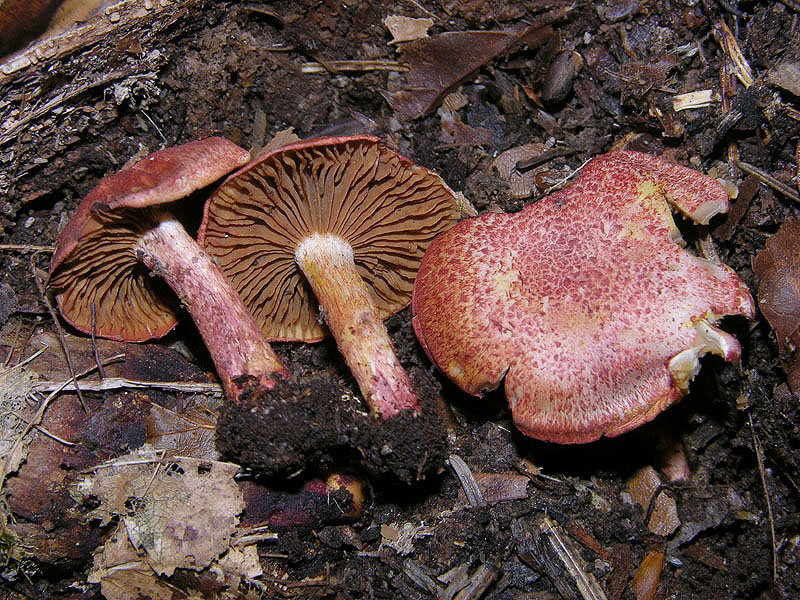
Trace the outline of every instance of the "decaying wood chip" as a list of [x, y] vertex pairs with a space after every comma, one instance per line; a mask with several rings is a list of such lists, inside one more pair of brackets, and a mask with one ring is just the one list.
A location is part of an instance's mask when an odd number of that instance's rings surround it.
[[705, 107], [709, 106], [716, 101], [719, 101], [719, 97], [715, 95], [714, 91], [709, 89], [679, 94], [673, 96], [673, 110], [677, 112], [685, 110]]
[[531, 526], [521, 519], [512, 520], [511, 529], [519, 558], [533, 568], [546, 574], [563, 598], [567, 600], [606, 600], [607, 596], [597, 580], [589, 571], [576, 545], [558, 524], [547, 516], [542, 514]]
[[635, 502], [640, 505], [645, 513], [648, 529], [655, 534], [665, 536], [672, 534], [681, 524], [677, 511], [677, 506], [675, 500], [664, 492], [662, 481], [653, 467], [649, 465], [638, 470], [626, 483], [626, 488]]
[[652, 600], [658, 590], [660, 582], [660, 576], [663, 569], [665, 555], [663, 547], [655, 547], [647, 550], [645, 555], [639, 567], [632, 580], [631, 585], [636, 600]]
[[485, 507], [486, 503], [481, 491], [471, 471], [464, 461], [458, 456], [454, 454], [448, 458], [448, 462], [455, 472], [460, 481], [468, 500], [473, 508]]

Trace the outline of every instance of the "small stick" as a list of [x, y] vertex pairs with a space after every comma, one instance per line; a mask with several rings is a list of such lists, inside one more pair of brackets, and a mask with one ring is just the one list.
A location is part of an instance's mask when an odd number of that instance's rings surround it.
[[91, 302], [90, 306], [91, 316], [91, 339], [93, 351], [93, 354], [97, 368], [98, 374], [101, 380], [105, 378], [103, 366], [99, 358], [96, 342], [95, 332], [96, 328], [96, 307], [94, 302]]
[[19, 244], [0, 244], [0, 251], [34, 252], [45, 252], [50, 253], [54, 252], [54, 246]]
[[776, 539], [774, 521], [769, 493], [766, 482], [761, 446], [753, 426], [752, 414], [748, 410], [748, 419], [752, 437], [753, 446], [756, 457], [758, 469], [764, 494], [771, 536], [772, 576], [772, 581], [777, 583], [777, 560]]
[[[148, 382], [131, 380], [119, 377], [108, 377], [98, 382], [80, 382], [80, 388], [84, 391], [99, 392], [130, 388], [134, 389], [149, 388], [169, 391], [210, 394], [223, 394], [222, 388], [220, 384], [215, 383], [164, 381]], [[63, 382], [43, 381], [34, 384], [34, 390], [45, 392], [56, 389], [66, 391], [75, 391], [76, 387], [71, 379]]]
[[765, 184], [788, 197], [794, 201], [800, 203], [800, 195], [790, 187], [757, 167], [746, 162], [742, 161], [737, 161], [737, 166], [747, 173], [756, 176]]

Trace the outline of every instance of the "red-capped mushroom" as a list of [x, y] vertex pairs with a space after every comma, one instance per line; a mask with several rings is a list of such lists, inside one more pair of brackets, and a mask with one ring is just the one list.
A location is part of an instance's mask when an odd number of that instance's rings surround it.
[[270, 340], [318, 341], [330, 331], [375, 416], [384, 421], [404, 411], [418, 412], [421, 408], [408, 376], [397, 358], [382, 320], [409, 303], [417, 266], [431, 239], [460, 219], [461, 200], [440, 177], [392, 151], [371, 135], [307, 140], [276, 149], [229, 176], [208, 200], [199, 240], [230, 279]]
[[573, 184], [514, 214], [490, 214], [462, 222], [433, 241], [422, 262], [415, 285], [412, 305], [414, 330], [432, 361], [466, 392], [476, 395], [497, 387], [505, 377], [505, 390], [517, 428], [530, 437], [564, 443], [581, 443], [626, 432], [650, 420], [685, 394], [690, 380], [699, 368], [698, 358], [709, 351], [733, 362], [741, 355], [738, 340], [713, 325], [721, 316], [735, 314], [751, 317], [755, 308], [747, 287], [730, 268], [698, 257], [686, 251], [672, 218], [670, 206], [702, 224], [727, 208], [727, 195], [717, 182], [695, 171], [637, 152], [615, 151], [590, 161]]
[[[201, 249], [171, 212], [173, 203], [212, 183], [249, 160], [249, 153], [223, 138], [212, 137], [156, 152], [127, 168], [102, 180], [86, 197], [60, 235], [51, 261], [49, 286], [54, 289], [62, 316], [79, 330], [116, 340], [141, 341], [162, 336], [171, 330], [177, 322], [176, 300], [162, 284], [168, 284], [191, 315], [208, 348], [226, 392], [234, 393], [234, 380], [243, 375], [250, 375], [263, 380], [264, 385], [271, 386], [273, 377], [287, 375], [285, 370], [240, 298], [210, 256]], [[160, 276], [154, 279], [148, 271]]]

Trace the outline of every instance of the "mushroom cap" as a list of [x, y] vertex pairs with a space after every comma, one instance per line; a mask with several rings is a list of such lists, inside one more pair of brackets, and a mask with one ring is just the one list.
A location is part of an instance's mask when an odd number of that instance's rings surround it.
[[357, 271], [367, 284], [381, 318], [385, 318], [409, 304], [416, 271], [426, 249], [436, 235], [455, 224], [461, 216], [462, 201], [439, 176], [391, 150], [371, 135], [309, 139], [276, 149], [229, 176], [207, 202], [198, 240], [214, 258], [239, 292], [269, 341], [318, 341], [329, 333], [321, 322], [317, 300], [295, 260], [295, 247], [313, 234], [338, 236], [351, 246]]
[[224, 138], [212, 137], [155, 152], [125, 169], [103, 179], [84, 199], [59, 236], [51, 262], [48, 283], [57, 293], [57, 301], [63, 317], [78, 330], [88, 333], [92, 331], [91, 304], [95, 305], [95, 333], [99, 336], [122, 341], [142, 341], [163, 336], [176, 325], [178, 317], [176, 296], [159, 278], [155, 278], [137, 261], [136, 248], [141, 237], [152, 225], [146, 208], [176, 201], [212, 183], [249, 160], [249, 153]]
[[639, 426], [682, 397], [698, 367], [697, 358], [708, 350], [720, 354], [728, 361], [737, 360], [741, 349], [735, 338], [711, 325], [719, 317], [730, 314], [753, 316], [754, 304], [747, 287], [730, 268], [698, 257], [685, 250], [669, 209], [671, 204], [690, 217], [706, 220], [728, 206], [725, 192], [717, 182], [697, 172], [639, 153], [618, 150], [590, 161], [573, 184], [514, 214], [488, 214], [460, 223], [433, 241], [420, 265], [412, 305], [414, 330], [431, 360], [465, 391], [477, 395], [497, 387], [505, 376], [505, 390], [517, 428], [530, 437], [564, 443], [581, 443], [619, 434]]

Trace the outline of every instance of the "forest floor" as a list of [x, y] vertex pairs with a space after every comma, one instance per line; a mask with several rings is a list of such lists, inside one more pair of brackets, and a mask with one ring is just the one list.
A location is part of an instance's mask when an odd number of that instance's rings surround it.
[[[447, 462], [422, 482], [406, 486], [361, 470], [357, 459], [335, 467], [361, 481], [366, 498], [360, 512], [346, 515], [347, 494], [304, 484], [319, 473], [303, 473], [287, 482], [263, 482], [255, 473], [215, 461], [214, 424], [221, 398], [201, 339], [188, 318], [164, 339], [137, 345], [91, 338], [54, 319], [53, 301], [44, 288], [53, 243], [80, 201], [101, 178], [158, 149], [217, 134], [256, 151], [290, 127], [298, 137], [371, 133], [464, 193], [479, 213], [521, 210], [594, 156], [619, 146], [660, 155], [723, 180], [733, 196], [730, 212], [701, 231], [679, 224], [692, 251], [714, 250], [757, 294], [759, 281], [750, 262], [797, 208], [800, 149], [800, 6], [796, 1], [770, 2], [606, 0], [601, 2], [458, 0], [215, 2], [126, 0], [47, 44], [46, 38], [0, 61], [0, 300], [2, 510], [0, 597], [11, 598], [375, 598], [800, 598], [800, 406], [787, 381], [789, 354], [760, 312], [751, 321], [735, 316], [721, 323], [742, 342], [742, 359], [735, 365], [707, 356], [685, 399], [633, 433], [582, 445], [560, 445], [530, 440], [515, 429], [502, 389], [474, 399], [436, 373], [449, 414]], [[316, 344], [276, 343], [279, 357], [297, 373], [334, 372], [358, 396], [333, 341]], [[407, 368], [432, 369], [413, 332], [409, 307], [386, 320], [399, 359]], [[81, 375], [82, 397], [56, 386], [70, 379], [70, 370]], [[797, 295], [797, 260], [781, 275]], [[464, 482], [477, 481], [485, 502], [464, 494]], [[476, 31], [505, 32], [489, 41], [455, 34]], [[103, 381], [96, 375], [96, 357], [106, 366]], [[136, 388], [129, 381], [166, 383]]]

